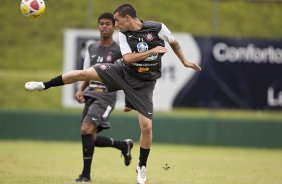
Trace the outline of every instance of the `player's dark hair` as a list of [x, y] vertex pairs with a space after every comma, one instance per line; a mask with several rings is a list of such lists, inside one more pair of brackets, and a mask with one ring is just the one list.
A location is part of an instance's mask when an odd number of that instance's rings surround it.
[[136, 12], [136, 11], [132, 5], [128, 4], [123, 4], [116, 8], [115, 12], [114, 10], [114, 14], [116, 13], [120, 13], [118, 14], [122, 17], [125, 17], [127, 15], [132, 16], [130, 17], [135, 18], [137, 17]]
[[113, 25], [115, 25], [115, 21], [112, 13], [105, 12], [107, 13], [102, 13], [98, 18], [98, 22], [99, 24], [100, 20], [104, 18], [105, 19], [110, 19], [112, 21]]

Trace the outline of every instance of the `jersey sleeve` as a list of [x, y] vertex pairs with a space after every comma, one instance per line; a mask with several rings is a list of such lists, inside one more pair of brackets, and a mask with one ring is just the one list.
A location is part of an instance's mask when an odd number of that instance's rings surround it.
[[90, 54], [88, 48], [87, 51], [86, 51], [83, 65], [83, 69], [86, 69], [90, 67]]
[[122, 56], [128, 53], [132, 53], [132, 51], [127, 41], [126, 37], [123, 33], [119, 32], [119, 43]]
[[162, 23], [162, 27], [158, 34], [159, 38], [165, 41], [170, 43], [174, 42], [175, 39], [172, 33], [167, 27], [166, 25]]

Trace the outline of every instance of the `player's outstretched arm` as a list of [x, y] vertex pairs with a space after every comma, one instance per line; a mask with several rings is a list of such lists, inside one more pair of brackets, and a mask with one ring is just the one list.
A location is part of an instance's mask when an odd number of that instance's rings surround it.
[[170, 43], [170, 45], [174, 52], [180, 60], [185, 67], [188, 67], [193, 69], [197, 71], [201, 71], [201, 67], [196, 64], [192, 62], [187, 61], [187, 60], [184, 55], [180, 46], [177, 40], [174, 40], [174, 41]]

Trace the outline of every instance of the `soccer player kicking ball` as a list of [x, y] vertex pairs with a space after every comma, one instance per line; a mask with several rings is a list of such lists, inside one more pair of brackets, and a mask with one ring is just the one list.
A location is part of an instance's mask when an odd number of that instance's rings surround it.
[[152, 100], [154, 87], [157, 79], [161, 77], [161, 58], [168, 51], [165, 47], [164, 41], [168, 42], [179, 59], [185, 67], [191, 68], [197, 71], [201, 70], [200, 66], [194, 63], [187, 61], [179, 45], [167, 27], [162, 23], [150, 21], [142, 21], [137, 18], [135, 8], [129, 4], [122, 4], [114, 11], [115, 25], [120, 29], [119, 38], [120, 47], [123, 58], [112, 64], [98, 64], [84, 70], [74, 70], [58, 76], [46, 82], [27, 82], [25, 85], [26, 90], [45, 90], [51, 87], [60, 86], [80, 81], [85, 81], [92, 80], [104, 82], [111, 90], [123, 90], [125, 94], [127, 107], [138, 111], [138, 116], [141, 133], [140, 138], [140, 144], [139, 163], [136, 169], [137, 173], [137, 184], [145, 184], [147, 179], [146, 174], [147, 162], [152, 142], [152, 128], [153, 106]]

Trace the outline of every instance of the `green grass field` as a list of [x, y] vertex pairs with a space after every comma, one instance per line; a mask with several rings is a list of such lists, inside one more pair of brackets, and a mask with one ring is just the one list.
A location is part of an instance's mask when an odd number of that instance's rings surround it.
[[[282, 149], [260, 149], [217, 147], [208, 147], [185, 145], [158, 145], [153, 145], [149, 159], [148, 176], [148, 184], [251, 184], [282, 184]], [[81, 152], [81, 146], [79, 142], [57, 142], [25, 141], [6, 141], [0, 140], [0, 183], [7, 184], [18, 184], [22, 183], [35, 184], [61, 184], [74, 183], [73, 179], [80, 173], [82, 165]], [[138, 149], [138, 144], [133, 149], [133, 162], [129, 167], [125, 167], [119, 151], [108, 148], [96, 148], [92, 168], [92, 178], [95, 184], [130, 184], [135, 183], [135, 166], [137, 165]], [[168, 171], [162, 168], [166, 164], [171, 167]]]

